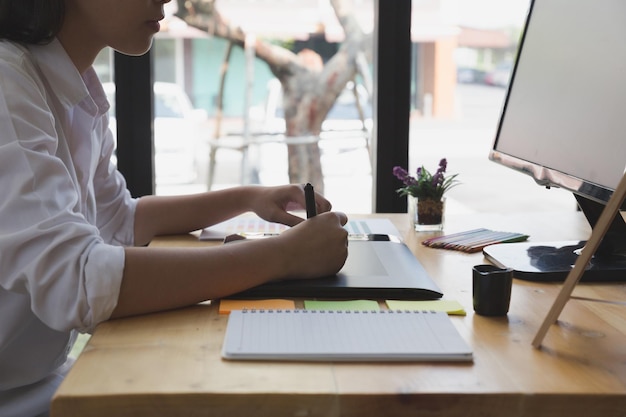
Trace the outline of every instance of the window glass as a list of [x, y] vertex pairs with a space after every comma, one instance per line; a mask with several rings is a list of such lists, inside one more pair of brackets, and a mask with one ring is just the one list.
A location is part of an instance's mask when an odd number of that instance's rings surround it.
[[[110, 48], [105, 48], [97, 56], [93, 66], [98, 76], [102, 83], [110, 105], [109, 113], [110, 117], [110, 128], [112, 129], [114, 138], [116, 141], [116, 132], [115, 105], [115, 99], [114, 95], [115, 91], [114, 82], [114, 51]], [[112, 158], [112, 163], [117, 164], [117, 157], [115, 153]]]
[[[288, 142], [295, 131], [296, 143], [318, 142], [319, 155], [310, 154], [309, 158], [318, 158], [321, 166], [324, 193], [338, 210], [355, 213], [372, 212], [372, 174], [369, 147], [372, 125], [372, 64], [373, 0], [350, 0], [355, 5], [353, 15], [368, 42], [363, 42], [361, 58], [365, 60], [360, 72], [345, 81], [318, 132], [294, 128], [294, 124], [286, 123], [298, 111], [293, 102], [283, 102], [284, 84], [292, 81], [287, 77], [279, 81], [285, 71], [304, 68], [314, 75], [288, 87], [294, 89], [312, 86], [321, 79], [319, 74], [345, 42], [346, 38], [330, 1], [308, 0], [231, 0], [214, 2], [223, 19], [241, 28], [248, 48], [237, 44], [229, 52], [229, 41], [221, 36], [190, 26], [174, 15], [176, 2], [166, 4], [167, 17], [153, 47], [155, 90], [155, 169], [157, 194], [176, 194], [207, 190], [224, 188], [245, 183], [274, 185], [300, 181], [290, 174]], [[292, 67], [281, 64], [280, 60], [271, 62], [263, 48], [278, 51], [273, 60], [284, 54], [290, 59], [297, 57]], [[302, 102], [298, 105], [308, 108], [311, 116], [321, 104]], [[220, 73], [225, 67], [226, 75], [223, 80]]]
[[[458, 173], [461, 184], [448, 192], [447, 211], [472, 212], [575, 209], [575, 203], [570, 194], [559, 190], [548, 191], [536, 185], [530, 178], [487, 160], [493, 142], [512, 67], [529, 4], [529, 0], [513, 0], [505, 2], [498, 0], [413, 0], [413, 57], [409, 163], [411, 173], [422, 165], [434, 173], [441, 158], [448, 159], [448, 174]], [[542, 204], [538, 206], [536, 197], [541, 198]]]
[[105, 83], [113, 81], [113, 52], [111, 48], [106, 48], [98, 54], [94, 63], [94, 68], [101, 82]]

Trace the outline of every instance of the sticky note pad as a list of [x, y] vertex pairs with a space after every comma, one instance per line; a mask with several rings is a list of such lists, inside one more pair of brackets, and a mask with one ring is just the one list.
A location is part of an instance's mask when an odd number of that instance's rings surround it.
[[295, 309], [295, 303], [293, 300], [279, 299], [249, 300], [227, 299], [221, 299], [219, 306], [219, 314], [227, 314], [234, 310], [274, 310]]
[[395, 300], [387, 300], [386, 303], [389, 309], [394, 310], [416, 310], [439, 311], [443, 311], [450, 315], [466, 315], [466, 312], [463, 307], [459, 302], [452, 300], [435, 300], [417, 301]]
[[338, 310], [361, 311], [378, 311], [380, 308], [377, 301], [371, 300], [357, 300], [335, 301], [304, 300], [304, 306], [306, 310]]

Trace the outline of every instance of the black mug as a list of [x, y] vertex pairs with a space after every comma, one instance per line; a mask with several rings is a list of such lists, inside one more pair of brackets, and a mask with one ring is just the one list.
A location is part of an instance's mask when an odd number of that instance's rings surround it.
[[500, 268], [493, 265], [475, 265], [472, 270], [473, 288], [473, 304], [474, 310], [477, 314], [485, 316], [502, 316], [508, 314], [511, 292], [513, 270], [508, 268]]

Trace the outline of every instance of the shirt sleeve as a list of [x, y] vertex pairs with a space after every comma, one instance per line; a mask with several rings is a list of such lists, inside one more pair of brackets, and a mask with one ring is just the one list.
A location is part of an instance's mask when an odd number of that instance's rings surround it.
[[100, 156], [100, 160], [94, 176], [94, 189], [98, 214], [96, 223], [100, 234], [106, 242], [117, 245], [130, 246], [134, 244], [134, 220], [137, 201], [130, 196], [125, 179], [110, 160], [114, 150], [114, 141], [111, 131], [108, 127], [108, 116], [104, 116], [103, 131], [101, 136], [103, 140]]
[[[115, 244], [131, 240], [134, 203], [122, 190], [123, 181], [115, 172], [101, 184], [104, 216], [95, 224], [91, 224], [80, 211], [80, 192], [69, 174], [68, 167], [56, 154], [59, 144], [57, 133], [58, 125], [49, 107], [44, 86], [26, 60], [19, 65], [2, 64], [0, 70], [0, 174], [3, 183], [0, 198], [0, 286], [8, 291], [29, 295], [33, 313], [50, 328], [61, 331], [76, 329], [89, 332], [98, 323], [109, 318], [117, 302], [124, 264], [124, 248]], [[102, 224], [107, 236], [101, 235], [97, 224]], [[103, 203], [106, 198], [112, 198], [115, 202]]]

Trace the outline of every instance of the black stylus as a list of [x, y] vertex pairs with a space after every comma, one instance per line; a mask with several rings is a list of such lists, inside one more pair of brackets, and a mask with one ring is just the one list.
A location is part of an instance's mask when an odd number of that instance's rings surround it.
[[304, 187], [307, 219], [313, 217], [317, 215], [314, 190], [313, 186], [308, 182]]

